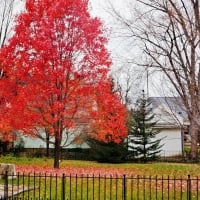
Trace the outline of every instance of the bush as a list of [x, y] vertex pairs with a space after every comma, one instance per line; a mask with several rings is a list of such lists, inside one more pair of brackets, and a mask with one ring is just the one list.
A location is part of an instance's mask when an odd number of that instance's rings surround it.
[[126, 161], [127, 149], [126, 145], [122, 142], [118, 144], [111, 142], [107, 143], [103, 142], [93, 139], [89, 139], [89, 143], [91, 147], [91, 154], [92, 160], [103, 163], [121, 163]]

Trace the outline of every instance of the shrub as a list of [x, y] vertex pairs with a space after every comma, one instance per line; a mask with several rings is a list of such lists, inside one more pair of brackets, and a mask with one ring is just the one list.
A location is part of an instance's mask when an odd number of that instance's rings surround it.
[[127, 153], [127, 149], [126, 145], [122, 142], [118, 144], [113, 142], [109, 142], [107, 143], [103, 142], [93, 139], [89, 138], [89, 143], [91, 147], [91, 158], [94, 160], [98, 162], [105, 163], [120, 163], [125, 162]]

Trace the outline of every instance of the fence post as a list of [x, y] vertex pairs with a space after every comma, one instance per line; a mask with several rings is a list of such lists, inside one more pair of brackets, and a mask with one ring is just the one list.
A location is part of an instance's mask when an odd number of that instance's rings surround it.
[[5, 171], [4, 180], [4, 200], [7, 200], [8, 198], [8, 171]]
[[65, 174], [63, 172], [62, 181], [62, 200], [65, 200], [65, 180], [66, 182], [65, 178]]
[[191, 200], [191, 179], [190, 175], [188, 175], [187, 184], [187, 200]]
[[123, 178], [123, 200], [126, 200], [126, 186], [127, 188], [126, 183], [126, 175], [124, 173]]

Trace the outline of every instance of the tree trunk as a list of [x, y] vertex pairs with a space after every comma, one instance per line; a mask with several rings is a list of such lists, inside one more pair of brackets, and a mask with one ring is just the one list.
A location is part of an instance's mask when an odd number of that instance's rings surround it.
[[194, 118], [190, 120], [190, 126], [189, 130], [191, 138], [191, 152], [190, 157], [191, 155], [191, 160], [196, 161], [197, 161], [198, 157], [198, 125], [195, 120]]
[[49, 135], [50, 134], [46, 133], [47, 137], [46, 135], [46, 157], [49, 157], [49, 152], [50, 150], [49, 145], [50, 147]]
[[60, 137], [56, 135], [55, 140], [54, 155], [54, 168], [60, 169], [59, 168], [60, 154], [61, 151], [60, 150], [61, 141]]

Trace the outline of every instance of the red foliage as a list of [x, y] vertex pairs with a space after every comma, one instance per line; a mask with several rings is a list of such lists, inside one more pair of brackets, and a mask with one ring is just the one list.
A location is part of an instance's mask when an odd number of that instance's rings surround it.
[[26, 4], [26, 13], [20, 15], [17, 21], [18, 24], [15, 29], [16, 33], [10, 41], [9, 45], [4, 48], [1, 53], [1, 62], [10, 80], [0, 84], [10, 84], [14, 82], [17, 95], [15, 98], [15, 105], [12, 105], [12, 111], [16, 108], [18, 116], [20, 116], [20, 121], [15, 121], [17, 127], [26, 131], [27, 126], [29, 131], [31, 125], [35, 126], [35, 122], [40, 127], [46, 126], [52, 130], [52, 134], [61, 130], [57, 130], [60, 126], [62, 129], [72, 127], [74, 120], [74, 116], [77, 112], [85, 103], [84, 97], [88, 92], [93, 81], [99, 81], [94, 77], [104, 75], [109, 69], [110, 64], [109, 55], [105, 48], [106, 39], [102, 36], [101, 23], [97, 18], [91, 18], [88, 12], [88, 1], [82, 0], [75, 0], [71, 1], [61, 0], [56, 1], [42, 0], [36, 1], [32, 0], [28, 0]]
[[111, 81], [107, 80], [102, 80], [101, 84], [97, 85], [94, 100], [96, 103], [94, 108], [91, 114], [93, 120], [91, 124], [92, 132], [90, 136], [101, 141], [106, 142], [110, 142], [119, 143], [127, 136], [126, 119], [126, 112], [127, 112], [125, 107], [121, 102], [118, 94], [112, 92], [112, 88]]
[[12, 84], [7, 86], [4, 84], [1, 83], [5, 83], [6, 79], [6, 78], [2, 76], [0, 79], [1, 86], [0, 95], [0, 134], [0, 140], [3, 141], [7, 141], [11, 142], [15, 138], [15, 134], [13, 131], [13, 122], [12, 115], [13, 117], [13, 112], [11, 108], [11, 104], [10, 102], [14, 100], [13, 95], [10, 95], [10, 93], [14, 94], [13, 93], [14, 86]]
[[60, 169], [53, 169], [52, 167], [46, 166], [40, 166], [34, 165], [36, 166], [24, 165], [16, 165], [16, 172], [20, 174], [28, 174], [33, 175], [34, 173], [38, 175], [38, 174], [42, 175], [47, 174], [45, 175], [61, 176], [64, 174], [63, 173], [67, 176], [72, 175], [70, 176], [74, 176], [77, 175], [78, 177], [85, 176], [91, 177], [95, 176], [99, 177], [100, 176], [102, 177], [119, 176], [119, 177], [125, 175], [123, 174], [130, 175], [130, 176], [137, 173], [138, 172], [133, 172], [132, 169], [127, 168], [127, 169], [118, 168], [116, 167], [114, 168], [102, 167], [60, 167]]
[[27, 0], [25, 13], [21, 14], [17, 20], [17, 25], [15, 29], [15, 34], [7, 46], [2, 49], [0, 53], [0, 63], [8, 78], [4, 82], [1, 78], [0, 84], [5, 90], [6, 96], [2, 95], [3, 98], [8, 97], [8, 101], [10, 106], [8, 118], [12, 121], [12, 126], [23, 131], [27, 134], [35, 134], [36, 127], [43, 127], [47, 128], [49, 133], [55, 137], [56, 146], [58, 146], [58, 151], [61, 144], [63, 134], [75, 124], [80, 111], [82, 112], [87, 102], [85, 96], [92, 92], [91, 88], [94, 82], [97, 83], [100, 77], [104, 76], [109, 70], [110, 62], [109, 55], [105, 47], [106, 40], [103, 34], [102, 26], [99, 19], [91, 17], [88, 11], [88, 0], [59, 0], [55, 1], [51, 0]]
[[18, 17], [14, 35], [7, 45], [0, 52], [0, 63], [2, 68], [6, 74], [5, 78], [0, 79], [0, 86], [3, 90], [0, 95], [5, 101], [3, 110], [6, 114], [6, 121], [3, 122], [3, 111], [0, 115], [0, 125], [5, 122], [6, 126], [12, 129], [18, 129], [27, 134], [37, 135], [38, 128], [45, 128], [51, 136], [55, 137], [55, 146], [57, 154], [54, 166], [58, 168], [59, 154], [60, 148], [63, 135], [68, 133], [67, 131], [75, 126], [78, 122], [89, 116], [88, 109], [95, 108], [89, 115], [93, 118], [92, 127], [96, 138], [103, 141], [113, 141], [118, 143], [126, 136], [127, 132], [125, 126], [125, 109], [120, 102], [118, 95], [112, 93], [110, 86], [110, 81], [106, 78], [111, 64], [108, 52], [105, 47], [107, 40], [103, 35], [102, 24], [98, 18], [92, 18], [88, 11], [88, 0], [27, 0], [26, 5], [26, 12], [22, 14]]

